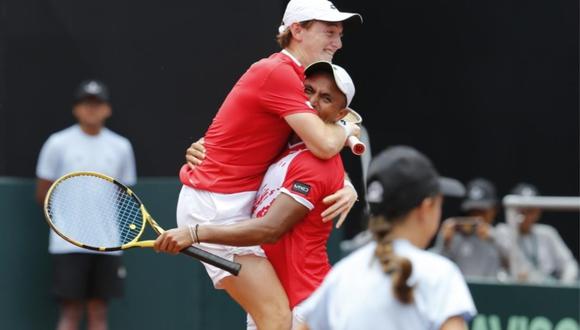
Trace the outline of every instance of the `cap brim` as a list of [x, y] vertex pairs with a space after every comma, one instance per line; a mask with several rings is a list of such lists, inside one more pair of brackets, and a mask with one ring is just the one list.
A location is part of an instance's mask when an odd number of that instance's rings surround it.
[[311, 64], [307, 67], [305, 68], [304, 72], [306, 76], [318, 71], [324, 71], [329, 73], [334, 74], [333, 72], [332, 63], [327, 61], [318, 61]]
[[342, 118], [344, 121], [352, 123], [358, 124], [362, 122], [362, 117], [357, 112], [350, 108], [347, 108], [348, 112], [346, 116]]
[[360, 14], [356, 13], [354, 13], [333, 11], [328, 13], [322, 14], [312, 19], [320, 20], [318, 21], [333, 22], [341, 22], [347, 20], [351, 18], [358, 17], [361, 23], [363, 22], [362, 16]]
[[461, 204], [461, 208], [463, 211], [476, 210], [481, 210], [495, 208], [497, 204], [498, 203], [494, 200], [466, 200]]
[[443, 195], [453, 197], [461, 197], [465, 196], [466, 191], [464, 185], [459, 181], [455, 179], [444, 177], [440, 177], [439, 179], [440, 191]]
[[89, 94], [85, 93], [77, 96], [76, 101], [78, 102], [91, 99], [96, 100], [103, 102], [108, 102], [108, 99], [105, 97], [99, 94]]

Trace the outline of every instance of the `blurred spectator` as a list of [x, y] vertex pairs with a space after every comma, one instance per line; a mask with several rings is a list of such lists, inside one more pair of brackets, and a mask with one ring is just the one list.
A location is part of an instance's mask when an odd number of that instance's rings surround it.
[[296, 308], [306, 324], [299, 325], [297, 329], [355, 329], [403, 329], [407, 330], [424, 329], [467, 329], [467, 322], [477, 313], [469, 290], [458, 268], [446, 258], [424, 250], [436, 233], [440, 219], [443, 196], [463, 196], [465, 191], [461, 183], [452, 178], [441, 178], [428, 158], [413, 148], [402, 146], [395, 146], [387, 149], [375, 157], [370, 166], [368, 183], [368, 198], [371, 215], [368, 226], [374, 238], [371, 242], [355, 251], [335, 265], [322, 284], [311, 296]]
[[[136, 183], [136, 171], [132, 146], [128, 140], [104, 127], [105, 122], [112, 114], [107, 87], [99, 81], [92, 80], [81, 83], [75, 96], [72, 113], [79, 123], [51, 135], [41, 149], [36, 171], [37, 179], [36, 196], [38, 203], [42, 204], [49, 188], [53, 182], [63, 175], [75, 171], [96, 171], [113, 177], [130, 186]], [[121, 260], [120, 252], [106, 254], [79, 248], [67, 242], [51, 231], [50, 233], [49, 248], [53, 264], [53, 277], [52, 290], [60, 305], [60, 314], [57, 329], [78, 329], [86, 307], [88, 329], [107, 329], [107, 303], [111, 298], [123, 296], [123, 280], [126, 273]]]
[[466, 277], [477, 278], [489, 278], [502, 279], [506, 274], [508, 255], [502, 255], [494, 239], [493, 223], [497, 214], [497, 198], [495, 186], [488, 180], [481, 178], [477, 178], [467, 183], [467, 198], [460, 204], [464, 216], [447, 219], [442, 225], [433, 250], [447, 257], [456, 263]]
[[[571, 252], [555, 229], [551, 226], [537, 223], [542, 213], [540, 208], [523, 208], [519, 210], [521, 216], [518, 220], [517, 227], [518, 232], [514, 235], [509, 224], [505, 223], [498, 224], [496, 231], [496, 240], [506, 252], [512, 251], [513, 255], [511, 262], [516, 271], [515, 275], [519, 281], [537, 283], [555, 281], [559, 281], [563, 283], [572, 283], [577, 280], [578, 272], [578, 265]], [[535, 186], [527, 183], [520, 183], [512, 190], [511, 194], [523, 196], [538, 196], [539, 192]]]

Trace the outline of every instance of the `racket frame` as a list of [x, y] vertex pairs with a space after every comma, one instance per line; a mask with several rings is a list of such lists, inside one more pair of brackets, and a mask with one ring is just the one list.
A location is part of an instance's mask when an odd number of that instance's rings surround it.
[[[47, 193], [44, 202], [44, 208], [45, 219], [52, 230], [62, 238], [68, 242], [79, 247], [86, 249], [103, 252], [124, 250], [134, 248], [153, 248], [155, 241], [151, 240], [138, 241], [145, 229], [147, 222], [159, 236], [164, 231], [151, 216], [145, 208], [139, 197], [129, 188], [113, 178], [100, 173], [87, 171], [81, 172], [71, 172], [59, 178], [52, 184]], [[58, 230], [49, 213], [48, 208], [50, 197], [55, 188], [62, 182], [76, 176], [93, 176], [111, 182], [126, 191], [129, 196], [139, 203], [139, 208], [143, 218], [143, 223], [137, 235], [129, 242], [117, 247], [96, 247], [84, 244], [68, 237]], [[189, 246], [180, 252], [225, 270], [236, 276], [241, 269], [241, 265], [205, 251], [194, 246]]]
[[[354, 136], [349, 136], [346, 143], [354, 154], [359, 156], [363, 154], [366, 150], [366, 146], [358, 137]], [[362, 124], [362, 116], [351, 108], [346, 109], [350, 112], [342, 119], [348, 122], [358, 124]]]
[[[101, 173], [86, 171], [79, 172], [72, 172], [65, 175], [56, 180], [50, 187], [45, 197], [43, 210], [44, 210], [45, 219], [52, 230], [62, 238], [72, 244], [90, 250], [103, 252], [124, 250], [137, 247], [152, 247], [154, 242], [153, 240], [145, 241], [137, 241], [143, 234], [146, 226], [146, 222], [150, 224], [153, 229], [156, 233], [161, 234], [163, 230], [151, 217], [147, 211], [139, 198], [131, 189], [114, 179]], [[54, 190], [59, 186], [59, 184], [73, 177], [77, 177], [80, 176], [91, 176], [111, 182], [123, 190], [138, 203], [143, 219], [143, 223], [139, 231], [133, 239], [129, 242], [117, 247], [98, 247], [85, 244], [77, 241], [64, 235], [53, 222], [48, 208], [50, 199]]]

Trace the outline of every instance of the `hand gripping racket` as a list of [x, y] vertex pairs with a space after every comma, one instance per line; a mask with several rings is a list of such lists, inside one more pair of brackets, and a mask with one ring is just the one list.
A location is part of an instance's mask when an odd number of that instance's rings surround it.
[[[359, 138], [355, 136], [350, 136], [347, 140], [347, 144], [351, 150], [355, 155], [362, 155], [366, 150], [366, 145], [362, 142], [361, 142]], [[362, 122], [362, 117], [358, 113], [348, 107], [349, 113], [342, 119], [349, 123], [359, 124]]]
[[[140, 200], [130, 189], [112, 178], [102, 174], [93, 172], [74, 172], [65, 175], [53, 183], [49, 190], [45, 199], [44, 208], [45, 217], [50, 227], [60, 236], [67, 241], [82, 248], [98, 251], [116, 251], [139, 247], [153, 247], [154, 240], [139, 240], [144, 231], [147, 222], [159, 236], [164, 231], [149, 214]], [[241, 265], [222, 258], [195, 247], [191, 246], [180, 252], [227, 271], [234, 275], [239, 273]]]

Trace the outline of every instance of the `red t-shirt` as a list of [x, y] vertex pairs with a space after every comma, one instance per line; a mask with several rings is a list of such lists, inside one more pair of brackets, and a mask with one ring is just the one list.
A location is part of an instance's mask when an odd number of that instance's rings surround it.
[[254, 206], [254, 217], [263, 217], [279, 193], [287, 194], [311, 210], [304, 219], [299, 222], [275, 243], [261, 245], [274, 268], [288, 296], [291, 309], [308, 297], [322, 282], [331, 267], [327, 256], [327, 241], [333, 226], [332, 222], [322, 223], [321, 213], [328, 206], [322, 203], [322, 199], [342, 188], [344, 184], [344, 170], [340, 154], [328, 160], [322, 160], [317, 158], [300, 143], [282, 154], [280, 159], [269, 168], [260, 187]]
[[184, 184], [199, 189], [221, 193], [233, 193], [257, 190], [268, 167], [284, 148], [292, 130], [283, 117], [292, 114], [304, 112], [316, 113], [309, 104], [304, 91], [304, 68], [284, 53], [276, 53], [267, 58], [254, 63], [238, 81], [224, 101], [205, 135], [206, 157], [200, 166], [193, 170], [184, 164], [180, 171], [180, 181]]

